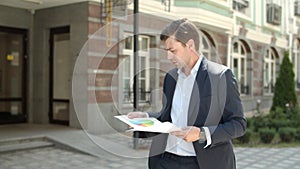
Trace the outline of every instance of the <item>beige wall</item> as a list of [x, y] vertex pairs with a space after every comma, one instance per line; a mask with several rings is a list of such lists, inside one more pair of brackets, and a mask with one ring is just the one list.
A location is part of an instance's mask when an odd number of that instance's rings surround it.
[[[82, 47], [86, 41], [88, 37], [87, 25], [88, 21], [88, 2], [84, 2], [80, 3], [45, 9], [37, 10], [34, 15], [34, 28], [33, 42], [34, 46], [32, 56], [32, 66], [31, 64], [32, 73], [31, 80], [35, 83], [32, 83], [31, 88], [32, 92], [31, 94], [32, 96], [29, 102], [31, 103], [30, 111], [33, 116], [32, 121], [36, 123], [48, 123], [49, 101], [49, 41], [50, 29], [63, 26], [70, 26], [70, 49], [69, 53], [71, 58], [73, 61], [70, 71], [71, 76], [73, 72], [73, 66], [80, 51]], [[80, 127], [79, 123], [76, 116], [73, 105], [72, 98], [70, 101], [70, 126], [75, 127]], [[69, 90], [72, 90], [71, 85]]]

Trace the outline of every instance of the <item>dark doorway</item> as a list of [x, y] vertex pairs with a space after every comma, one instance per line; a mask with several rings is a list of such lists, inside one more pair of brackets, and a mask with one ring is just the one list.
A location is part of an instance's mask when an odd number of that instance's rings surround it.
[[26, 50], [27, 30], [23, 29], [12, 28], [6, 27], [0, 27], [0, 124], [27, 122], [26, 103], [26, 71], [27, 73], [26, 55], [27, 51]]
[[72, 60], [70, 54], [70, 29], [68, 25], [64, 27], [52, 28], [50, 31], [50, 90], [50, 110], [49, 117], [50, 123], [62, 124], [67, 125], [69, 124], [69, 106], [71, 94], [71, 73], [72, 75], [71, 68]]

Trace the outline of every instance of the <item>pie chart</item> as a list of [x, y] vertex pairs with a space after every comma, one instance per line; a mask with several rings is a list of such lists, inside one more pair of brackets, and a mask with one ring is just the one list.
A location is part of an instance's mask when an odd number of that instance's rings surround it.
[[147, 119], [132, 119], [134, 120], [130, 120], [130, 122], [136, 125], [144, 127], [148, 127], [154, 125], [154, 121]]

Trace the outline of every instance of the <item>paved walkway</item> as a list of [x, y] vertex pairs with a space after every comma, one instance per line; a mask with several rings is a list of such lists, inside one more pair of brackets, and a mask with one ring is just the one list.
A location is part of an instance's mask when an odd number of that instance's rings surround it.
[[[41, 137], [47, 136], [61, 145], [65, 145], [80, 151], [73, 151], [63, 148], [55, 146], [14, 152], [0, 153], [0, 169], [64, 169], [62, 168], [82, 169], [88, 168], [91, 169], [115, 169], [119, 168], [126, 169], [147, 169], [147, 158], [148, 148], [141, 148], [137, 150], [132, 150], [132, 141], [131, 137], [128, 133], [124, 134], [114, 134], [98, 136], [94, 135], [88, 135], [81, 130], [71, 128], [63, 126], [51, 125], [16, 124], [18, 125], [6, 125], [0, 126], [0, 141], [9, 140], [18, 138]], [[262, 148], [235, 148], [238, 169], [300, 169], [300, 147], [298, 148], [282, 148], [278, 149]], [[148, 142], [144, 142], [144, 145], [147, 146]]]

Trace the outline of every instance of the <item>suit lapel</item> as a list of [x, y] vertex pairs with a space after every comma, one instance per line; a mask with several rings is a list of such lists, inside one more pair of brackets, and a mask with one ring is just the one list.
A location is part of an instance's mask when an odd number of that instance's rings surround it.
[[168, 107], [169, 111], [170, 110], [169, 112], [171, 112], [172, 102], [173, 104], [173, 98], [175, 91], [178, 78], [178, 75], [177, 70], [179, 69], [173, 69], [177, 71], [172, 71], [170, 74], [170, 79], [171, 77], [170, 81], [171, 81], [170, 85], [168, 85], [168, 89], [169, 93], [168, 91], [169, 94], [167, 94], [167, 97], [170, 97], [166, 99], [168, 99], [169, 102]]
[[166, 102], [162, 105], [165, 106], [163, 108], [164, 112], [162, 115], [160, 120], [164, 122], [165, 121], [172, 121], [171, 116], [171, 109], [176, 86], [178, 77], [177, 71], [178, 69], [176, 68], [167, 73], [166, 79], [167, 78], [165, 81], [166, 84], [164, 84], [164, 93], [165, 91], [163, 98], [163, 102]]
[[188, 112], [188, 126], [194, 125], [197, 118], [200, 106], [200, 101], [199, 101], [203, 95], [204, 95], [206, 86], [204, 85], [207, 85], [207, 81], [209, 81], [207, 70], [207, 62], [206, 58], [203, 57], [203, 58], [199, 67], [196, 77], [191, 95], [189, 107]]

